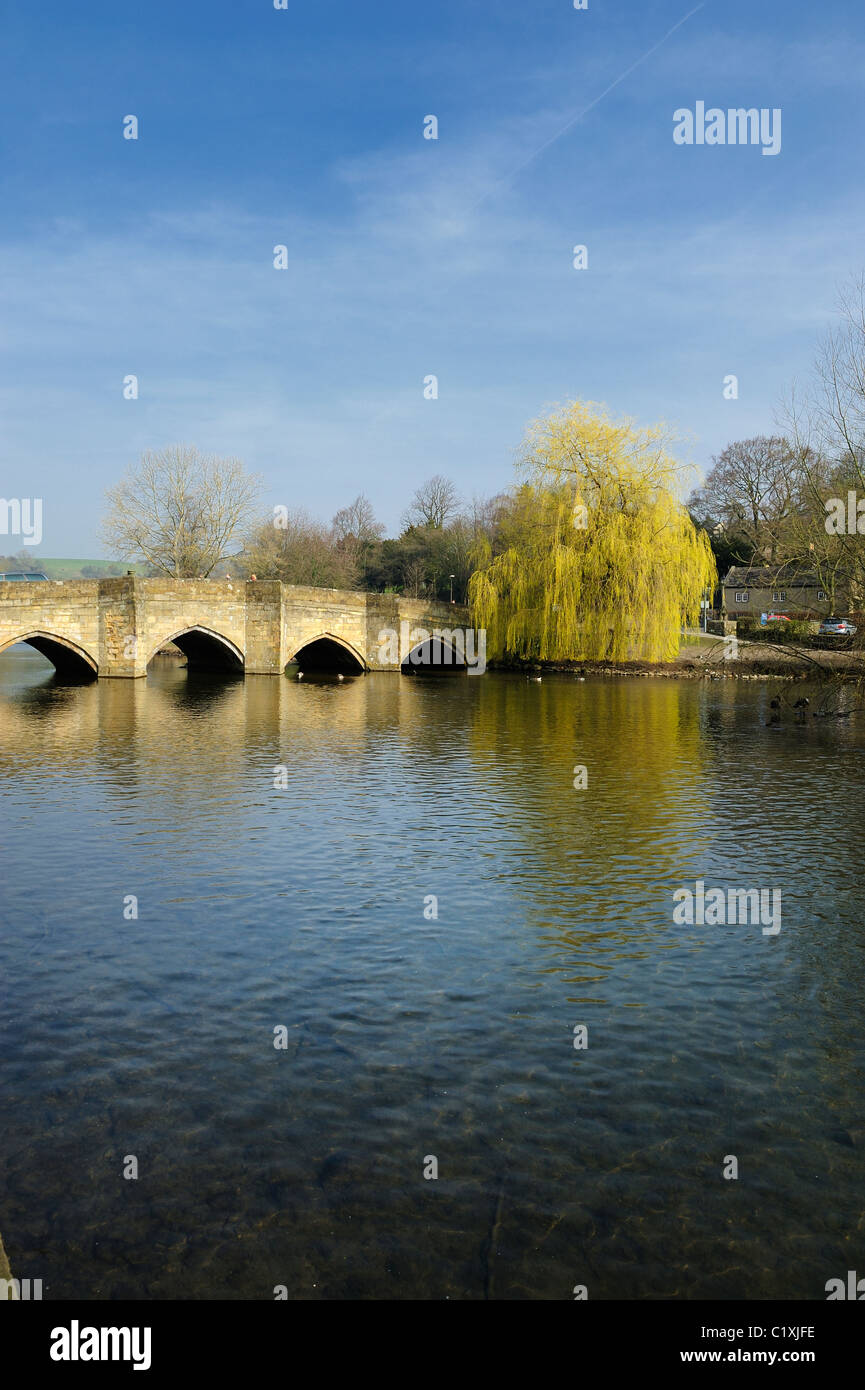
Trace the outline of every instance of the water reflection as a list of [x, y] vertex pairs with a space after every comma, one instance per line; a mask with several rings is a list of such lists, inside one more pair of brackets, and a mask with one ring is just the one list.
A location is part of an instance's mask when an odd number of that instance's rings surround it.
[[[845, 1270], [860, 1219], [861, 1163], [861, 850], [865, 744], [855, 722], [766, 729], [767, 688], [728, 682], [478, 679], [426, 682], [382, 674], [340, 681], [194, 679], [173, 663], [158, 663], [147, 679], [62, 689], [16, 652], [0, 661], [0, 760], [6, 803], [0, 1030], [6, 1076], [0, 1106], [3, 1235], [17, 1270], [46, 1280], [46, 1297], [269, 1297], [278, 1282], [294, 1297], [568, 1298], [579, 1281], [596, 1297], [822, 1298], [825, 1280]], [[773, 941], [745, 928], [673, 927], [672, 891], [697, 880], [784, 888], [784, 929]], [[137, 1154], [143, 1179], [124, 1183], [122, 1158]], [[739, 1182], [720, 1177], [726, 1153], [740, 1156]], [[589, 1050], [573, 1050], [573, 1026], [589, 1026]], [[439, 1181], [422, 1179], [426, 1154], [439, 1157]], [[573, 789], [574, 765], [587, 766], [588, 787]], [[287, 1028], [288, 1048], [273, 1048], [274, 1026]]]

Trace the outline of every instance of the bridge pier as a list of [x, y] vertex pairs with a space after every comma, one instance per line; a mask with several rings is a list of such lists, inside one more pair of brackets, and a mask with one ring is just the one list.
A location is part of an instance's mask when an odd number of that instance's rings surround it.
[[285, 652], [283, 606], [283, 585], [278, 581], [248, 581], [245, 586], [246, 592], [246, 633], [244, 670], [249, 674], [282, 674], [289, 659]]
[[97, 665], [98, 675], [103, 678], [118, 677], [134, 678], [146, 674], [147, 658], [137, 638], [142, 622], [140, 590], [136, 588], [135, 577], [97, 581], [98, 629], [98, 646]]

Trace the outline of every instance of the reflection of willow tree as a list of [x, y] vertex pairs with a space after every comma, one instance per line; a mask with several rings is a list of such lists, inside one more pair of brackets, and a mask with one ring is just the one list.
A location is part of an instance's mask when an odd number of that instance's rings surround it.
[[678, 653], [681, 623], [696, 621], [701, 597], [718, 577], [707, 536], [697, 531], [675, 493], [678, 466], [667, 451], [664, 426], [641, 427], [629, 420], [613, 422], [602, 408], [578, 401], [529, 427], [523, 448], [522, 468], [530, 480], [518, 491], [502, 528], [502, 549], [495, 557], [488, 543], [482, 543], [469, 589], [476, 625], [487, 630], [488, 654], [547, 659], [622, 659], [672, 660]]
[[[633, 922], [658, 905], [647, 882], [678, 879], [701, 847], [698, 834], [711, 815], [705, 793], [704, 747], [700, 727], [701, 690], [696, 684], [665, 680], [593, 682], [578, 686], [562, 679], [538, 685], [520, 678], [497, 678], [483, 682], [477, 693], [472, 730], [473, 763], [483, 769], [485, 819], [498, 820], [525, 858], [515, 877], [525, 881], [528, 897], [540, 900], [549, 919], [581, 917], [609, 919], [625, 913]], [[573, 787], [574, 765], [586, 766], [589, 781], [585, 791]]]

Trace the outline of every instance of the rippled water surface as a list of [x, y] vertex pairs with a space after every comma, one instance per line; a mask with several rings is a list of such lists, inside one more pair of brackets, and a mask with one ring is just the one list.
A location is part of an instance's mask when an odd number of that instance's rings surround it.
[[[15, 1274], [43, 1279], [45, 1298], [271, 1298], [278, 1284], [293, 1298], [567, 1298], [583, 1283], [591, 1298], [825, 1298], [825, 1280], [865, 1266], [863, 1070], [863, 857], [865, 741], [855, 719], [766, 727], [771, 686], [732, 681], [412, 678], [383, 674], [340, 683], [196, 679], [168, 662], [146, 679], [61, 688], [40, 658], [21, 648], [0, 659], [3, 895], [0, 943], [0, 1227]], [[700, 878], [709, 885], [782, 889], [782, 931], [771, 938], [757, 926], [674, 926], [672, 893]], [[574, 1025], [588, 1026], [588, 1049], [574, 1050]], [[723, 1179], [726, 1155], [738, 1157], [739, 1179]], [[575, 764], [587, 767], [588, 788], [573, 788]], [[138, 1158], [138, 1180], [123, 1179], [128, 1156]]]

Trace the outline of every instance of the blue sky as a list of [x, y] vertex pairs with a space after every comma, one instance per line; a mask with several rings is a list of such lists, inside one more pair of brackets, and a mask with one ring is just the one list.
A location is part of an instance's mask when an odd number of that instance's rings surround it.
[[[0, 494], [44, 499], [43, 555], [96, 555], [104, 489], [145, 449], [181, 442], [240, 457], [266, 480], [262, 506], [301, 505], [325, 519], [363, 490], [392, 531], [415, 486], [435, 472], [452, 477], [466, 498], [509, 486], [524, 425], [547, 407], [580, 395], [647, 422], [665, 417], [686, 435], [681, 456], [701, 468], [730, 440], [773, 429], [779, 402], [793, 381], [807, 379], [819, 335], [832, 323], [839, 286], [864, 269], [865, 15], [858, 0], [709, 0], [688, 17], [689, 0], [594, 0], [581, 12], [568, 0], [291, 1], [279, 12], [270, 0], [153, 0], [137, 5], [48, 3], [3, 5], [0, 102]], [[672, 112], [701, 100], [714, 107], [782, 108], [782, 152], [773, 158], [750, 146], [676, 146]], [[123, 400], [123, 377], [139, 376], [139, 400]], [[125, 115], [138, 115], [139, 140], [121, 138]], [[572, 247], [588, 245], [588, 270], [573, 269]], [[439, 140], [423, 140], [423, 118], [438, 116]], [[289, 269], [273, 269], [275, 244], [289, 247]], [[739, 400], [723, 399], [726, 374], [738, 375]], [[438, 375], [439, 400], [424, 400], [423, 379]]]

